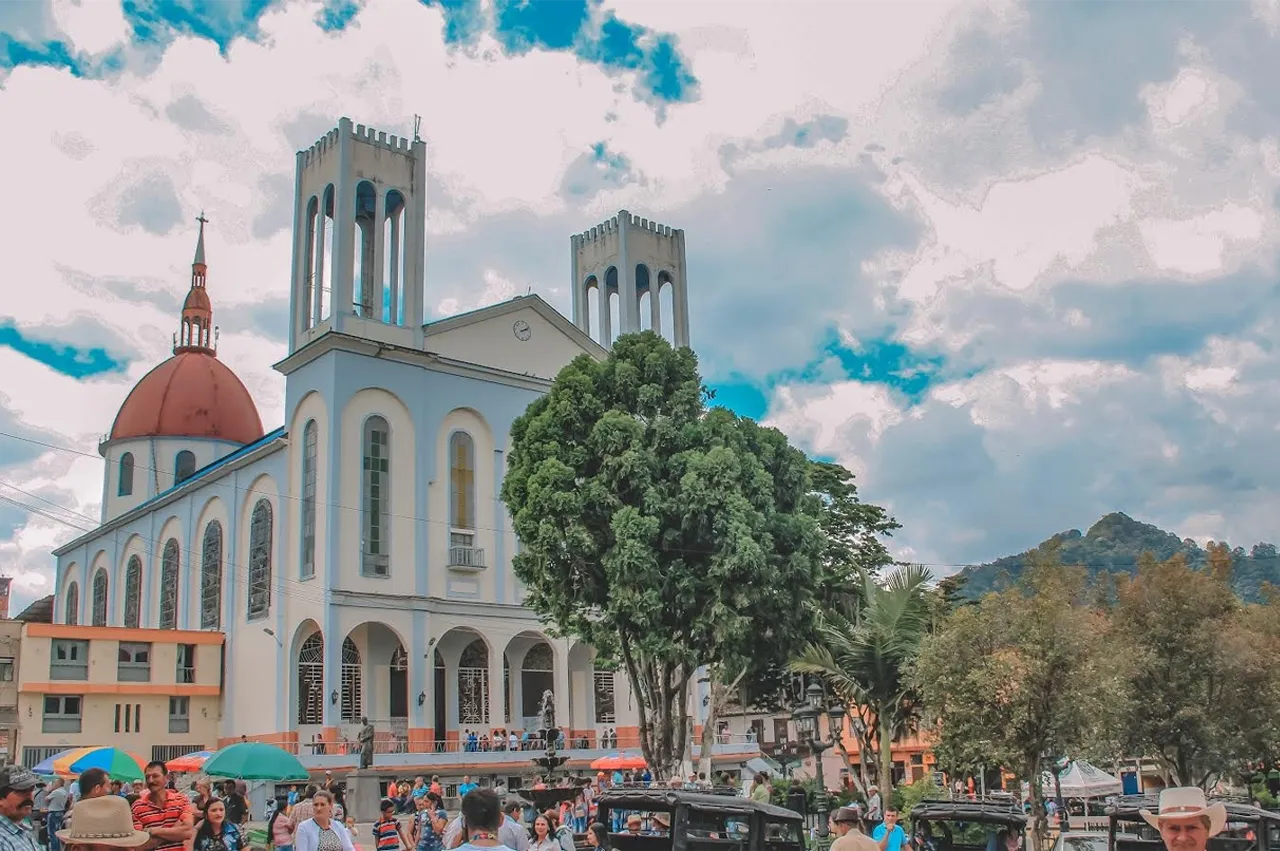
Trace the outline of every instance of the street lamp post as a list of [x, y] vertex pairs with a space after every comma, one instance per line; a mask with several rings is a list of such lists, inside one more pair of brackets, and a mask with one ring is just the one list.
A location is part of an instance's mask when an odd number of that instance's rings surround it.
[[[815, 681], [810, 683], [805, 692], [805, 701], [791, 713], [798, 734], [814, 757], [817, 788], [818, 836], [824, 840], [829, 836], [829, 804], [823, 776], [822, 756], [826, 750], [836, 745], [839, 737], [843, 732], [845, 709], [838, 701], [828, 705], [823, 687]], [[820, 718], [825, 712], [828, 720], [828, 734], [824, 736], [820, 728]]]

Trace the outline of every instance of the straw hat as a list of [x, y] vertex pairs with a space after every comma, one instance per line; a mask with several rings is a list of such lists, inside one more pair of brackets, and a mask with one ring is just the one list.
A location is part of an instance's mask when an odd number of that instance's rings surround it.
[[1157, 813], [1144, 809], [1139, 814], [1152, 826], [1159, 830], [1161, 820], [1170, 819], [1184, 819], [1200, 817], [1208, 817], [1210, 821], [1208, 832], [1209, 836], [1217, 835], [1225, 828], [1227, 817], [1225, 807], [1222, 803], [1208, 804], [1204, 791], [1197, 787], [1178, 787], [1163, 789], [1159, 796]]
[[83, 844], [104, 845], [125, 848], [138, 848], [151, 840], [150, 833], [135, 830], [130, 807], [125, 799], [116, 795], [107, 795], [95, 798], [83, 799], [76, 803], [71, 828], [55, 832], [61, 843], [72, 845]]

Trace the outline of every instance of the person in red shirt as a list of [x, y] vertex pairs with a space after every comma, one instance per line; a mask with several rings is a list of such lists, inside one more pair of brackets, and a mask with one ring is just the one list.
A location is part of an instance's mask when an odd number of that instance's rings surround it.
[[168, 772], [163, 762], [153, 761], [146, 766], [144, 775], [148, 791], [133, 804], [132, 815], [136, 830], [147, 832], [152, 840], [144, 846], [145, 851], [181, 851], [194, 834], [194, 820], [189, 801], [186, 796], [167, 788]]

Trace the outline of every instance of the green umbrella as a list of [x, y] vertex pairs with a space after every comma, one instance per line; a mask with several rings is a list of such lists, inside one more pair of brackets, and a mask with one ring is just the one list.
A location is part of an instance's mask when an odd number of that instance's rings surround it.
[[205, 774], [215, 777], [249, 780], [290, 781], [307, 781], [310, 777], [309, 772], [294, 755], [276, 746], [258, 742], [241, 742], [220, 749], [206, 761], [202, 769]]

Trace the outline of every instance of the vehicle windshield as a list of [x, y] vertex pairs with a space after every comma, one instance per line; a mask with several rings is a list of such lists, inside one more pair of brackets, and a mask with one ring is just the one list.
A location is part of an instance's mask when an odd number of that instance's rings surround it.
[[1023, 837], [1018, 829], [1005, 824], [961, 819], [930, 819], [917, 821], [915, 832], [924, 851], [952, 851], [959, 848], [968, 851], [1006, 851], [1011, 847], [1021, 848]]
[[1072, 834], [1068, 833], [1061, 836], [1059, 840], [1058, 851], [1107, 851], [1108, 839], [1105, 834]]

